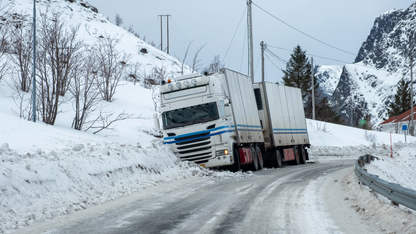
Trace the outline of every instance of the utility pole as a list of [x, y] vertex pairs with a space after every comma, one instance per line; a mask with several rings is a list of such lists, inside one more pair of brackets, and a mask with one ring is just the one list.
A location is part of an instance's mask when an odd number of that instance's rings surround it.
[[261, 44], [261, 51], [262, 67], [262, 82], [264, 85], [264, 52], [266, 45], [265, 43], [264, 45], [264, 41], [261, 41], [260, 46]]
[[250, 56], [249, 60], [250, 66], [250, 76], [253, 84], [254, 82], [254, 76], [253, 51], [253, 43], [252, 24], [252, 11], [251, 7], [252, 1], [250, 0], [247, 1], [248, 9], [248, 19], [249, 37], [249, 52]]
[[160, 18], [161, 34], [161, 49], [163, 52], [163, 27], [162, 23], [163, 21], [163, 17], [167, 17], [167, 52], [169, 55], [169, 17], [172, 15], [158, 15]]
[[413, 99], [414, 101], [413, 92], [413, 57], [414, 43], [414, 39], [412, 34], [410, 37], [410, 50], [409, 54], [410, 58], [410, 67], [411, 85], [411, 128], [410, 126], [411, 133], [410, 131], [411, 136], [414, 136], [414, 112]]
[[170, 15], [166, 15], [167, 17], [167, 54], [169, 54], [169, 46], [170, 48], [169, 43], [169, 19]]
[[33, 86], [32, 91], [32, 116], [33, 122], [36, 122], [36, 0], [34, 0], [33, 3], [33, 78], [32, 82]]
[[161, 15], [159, 15], [160, 19], [161, 33], [161, 51], [163, 51], [163, 28], [162, 26], [163, 22], [162, 24], [163, 16]]
[[313, 61], [313, 57], [311, 57], [311, 69], [312, 85], [312, 108], [313, 120], [315, 120], [315, 98], [314, 81], [314, 74]]
[[351, 91], [351, 98], [350, 96], [351, 104], [351, 127], [353, 127], [353, 99], [352, 95], [353, 95]]

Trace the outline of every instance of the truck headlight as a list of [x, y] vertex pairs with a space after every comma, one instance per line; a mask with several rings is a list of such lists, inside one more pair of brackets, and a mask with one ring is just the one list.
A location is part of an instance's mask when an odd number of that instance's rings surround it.
[[181, 83], [179, 82], [176, 83], [177, 88], [181, 89], [179, 88], [181, 88]]
[[197, 80], [196, 79], [192, 79], [191, 82], [194, 86], [195, 85], [197, 84]]
[[216, 156], [228, 155], [228, 150], [218, 150], [220, 151], [216, 151]]
[[173, 84], [171, 83], [169, 83], [168, 86], [169, 89], [173, 90]]

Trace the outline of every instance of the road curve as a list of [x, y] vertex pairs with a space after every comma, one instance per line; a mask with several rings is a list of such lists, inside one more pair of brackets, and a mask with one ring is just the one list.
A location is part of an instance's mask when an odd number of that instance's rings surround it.
[[236, 179], [216, 179], [200, 178], [188, 180], [184, 183], [178, 182], [171, 185], [162, 185], [132, 197], [121, 205], [107, 207], [104, 211], [99, 208], [94, 208], [86, 214], [76, 212], [51, 224], [39, 224], [21, 232], [40, 233], [128, 233], [358, 233], [373, 233], [370, 226], [364, 222], [344, 204], [342, 193], [334, 184], [335, 175], [339, 176], [353, 166], [353, 160], [291, 166], [280, 169], [268, 169], [255, 172], [253, 176]]

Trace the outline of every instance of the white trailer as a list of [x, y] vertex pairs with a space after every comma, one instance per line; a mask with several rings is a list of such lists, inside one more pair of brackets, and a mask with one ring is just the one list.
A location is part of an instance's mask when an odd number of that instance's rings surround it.
[[259, 109], [259, 114], [263, 128], [266, 149], [269, 155], [274, 155], [274, 157], [270, 157], [274, 163], [281, 167], [283, 162], [287, 162], [291, 161], [295, 164], [304, 163], [309, 159], [305, 148], [310, 146], [307, 130], [301, 93], [300, 89], [272, 83], [264, 82], [264, 83], [255, 83], [254, 88]]
[[[172, 150], [180, 160], [192, 161], [205, 167], [227, 167], [233, 171], [239, 171], [241, 166], [249, 167], [253, 170], [261, 169], [265, 160], [273, 161], [278, 166], [282, 166], [282, 159], [280, 155], [284, 155], [283, 162], [293, 160], [298, 163], [307, 161], [299, 158], [299, 152], [307, 158], [304, 147], [309, 145], [302, 105], [298, 105], [301, 99], [299, 90], [276, 85], [269, 83], [263, 84], [254, 84], [254, 92], [251, 78], [228, 69], [222, 69], [219, 73], [202, 75], [194, 74], [179, 77], [173, 82], [163, 82], [160, 87], [161, 113], [164, 138], [164, 143], [170, 145]], [[159, 122], [156, 118], [155, 122], [158, 129]], [[260, 109], [259, 104], [265, 108]]]

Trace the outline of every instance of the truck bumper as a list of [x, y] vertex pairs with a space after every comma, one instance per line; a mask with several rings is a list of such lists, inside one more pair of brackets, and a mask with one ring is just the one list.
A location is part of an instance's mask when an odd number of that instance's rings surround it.
[[210, 167], [217, 167], [222, 166], [231, 165], [234, 163], [233, 158], [234, 157], [230, 154], [226, 155], [218, 156], [212, 159], [208, 160], [208, 162], [200, 164], [201, 166], [209, 168]]

